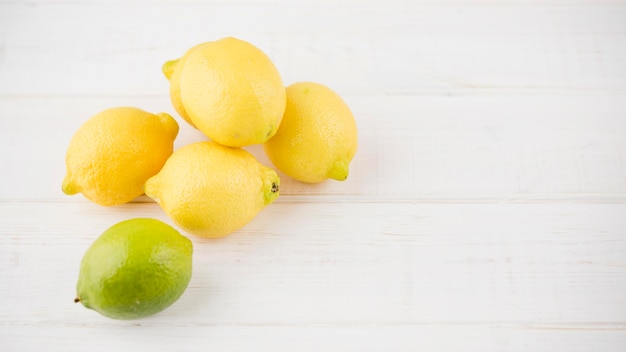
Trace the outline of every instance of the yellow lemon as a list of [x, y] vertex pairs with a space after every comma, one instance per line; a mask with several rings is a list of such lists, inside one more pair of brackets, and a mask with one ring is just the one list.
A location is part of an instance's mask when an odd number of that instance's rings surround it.
[[224, 236], [240, 228], [248, 223], [267, 205], [273, 202], [279, 195], [279, 178], [276, 172], [258, 162], [253, 155], [243, 149], [226, 147], [210, 141], [190, 144], [175, 151], [158, 174], [148, 180], [145, 185], [145, 193], [156, 201], [177, 225], [186, 231], [197, 236], [214, 238]]
[[191, 49], [176, 66], [170, 78], [171, 86], [175, 87], [172, 100], [180, 106], [192, 124], [212, 140], [225, 146], [238, 147], [263, 143], [275, 134], [280, 124], [285, 107], [286, 95], [282, 80], [276, 68], [268, 56], [252, 44], [232, 37], [228, 37], [216, 41], [204, 43]]
[[192, 126], [195, 127], [194, 123], [190, 119], [182, 103], [180, 92], [180, 74], [186, 62], [189, 53], [203, 44], [198, 45], [193, 47], [186, 52], [181, 58], [168, 61], [162, 66], [163, 73], [170, 83], [170, 97], [172, 105], [178, 114], [188, 123]]
[[93, 202], [107, 206], [123, 204], [142, 194], [145, 181], [159, 171], [173, 151], [173, 142], [179, 130], [177, 122], [169, 115], [165, 113], [153, 114], [134, 107], [118, 107], [105, 110], [90, 118], [76, 131], [71, 140], [66, 155], [66, 175], [62, 185], [63, 192], [69, 195], [80, 193]]
[[287, 87], [287, 104], [284, 116], [279, 129], [275, 136], [264, 145], [264, 149], [269, 158], [278, 169], [294, 179], [309, 183], [318, 183], [330, 178], [341, 181], [348, 177], [349, 165], [357, 150], [357, 128], [354, 116], [342, 98], [326, 86], [311, 82], [298, 82]]

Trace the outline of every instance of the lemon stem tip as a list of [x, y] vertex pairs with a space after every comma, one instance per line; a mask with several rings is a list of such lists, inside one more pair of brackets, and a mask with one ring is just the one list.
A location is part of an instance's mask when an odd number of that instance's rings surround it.
[[70, 177], [66, 177], [63, 182], [62, 187], [62, 192], [67, 195], [72, 195], [76, 194], [80, 191], [79, 190], [76, 186], [69, 178]]
[[264, 204], [267, 205], [272, 203], [279, 197], [280, 191], [280, 180], [278, 176], [274, 170], [268, 168], [264, 171], [265, 173], [263, 178], [264, 200]]
[[162, 67], [162, 71], [166, 78], [169, 80], [173, 74], [177, 63], [178, 63], [179, 59], [175, 59], [177, 60], [170, 60], [165, 62]]
[[160, 119], [161, 122], [172, 137], [172, 140], [174, 140], [178, 134], [179, 130], [179, 126], [175, 119], [169, 114], [164, 112], [154, 114]]
[[332, 179], [339, 181], [344, 181], [347, 179], [349, 172], [349, 163], [344, 161], [336, 161], [332, 167], [329, 171], [327, 176]]

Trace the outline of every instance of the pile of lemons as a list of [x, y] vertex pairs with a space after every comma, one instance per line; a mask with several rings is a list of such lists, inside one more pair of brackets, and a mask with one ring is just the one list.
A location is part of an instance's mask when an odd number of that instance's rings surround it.
[[[173, 117], [165, 113], [153, 114], [134, 107], [116, 107], [102, 111], [85, 122], [72, 137], [66, 155], [66, 175], [61, 189], [68, 195], [80, 193], [97, 204], [111, 206], [126, 203], [143, 194], [155, 200], [178, 227], [191, 234], [211, 238], [223, 237], [243, 227], [279, 196], [280, 178], [275, 170], [262, 164], [243, 147], [261, 143], [271, 163], [284, 174], [301, 182], [318, 183], [328, 179], [345, 180], [348, 176], [349, 165], [357, 150], [357, 128], [353, 114], [340, 96], [324, 85], [312, 82], [298, 82], [285, 87], [278, 71], [268, 56], [252, 44], [230, 37], [193, 46], [177, 60], [166, 61], [162, 69], [170, 84], [170, 96], [173, 107], [182, 119], [208, 137], [207, 141], [188, 144], [174, 151], [174, 142], [180, 127]], [[132, 219], [106, 230], [89, 248], [82, 261], [76, 300], [112, 318], [131, 319], [153, 314], [172, 304], [186, 288], [191, 276], [191, 242], [170, 226], [154, 219]], [[149, 272], [171, 284], [159, 283], [144, 279], [137, 285], [136, 272]], [[120, 296], [127, 298], [127, 303], [120, 303]]]

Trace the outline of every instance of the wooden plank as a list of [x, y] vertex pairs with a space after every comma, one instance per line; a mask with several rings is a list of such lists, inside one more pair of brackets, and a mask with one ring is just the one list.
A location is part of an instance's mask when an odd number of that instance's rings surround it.
[[266, 5], [220, 5], [191, 2], [180, 8], [179, 2], [124, 3], [123, 10], [118, 3], [105, 2], [87, 3], [0, 3], [0, 32], [2, 43], [0, 96], [40, 96], [114, 94], [151, 95], [167, 92], [167, 83], [161, 73], [161, 63], [179, 56], [195, 44], [229, 35], [243, 38], [262, 48], [273, 59], [287, 84], [302, 80], [320, 81], [346, 93], [411, 94], [426, 91], [443, 93], [483, 90], [537, 90], [577, 91], [626, 89], [626, 48], [622, 44], [626, 35], [626, 8], [623, 4], [584, 2], [566, 6], [516, 2], [507, 4], [473, 3], [469, 6], [436, 5], [415, 6], [406, 1], [387, 2], [364, 2], [358, 7], [329, 2], [321, 6], [294, 4], [282, 6], [277, 11], [264, 11]]
[[[356, 116], [359, 130], [359, 150], [352, 164], [349, 179], [344, 182], [329, 181], [318, 185], [302, 184], [282, 175], [282, 195], [345, 195], [428, 201], [520, 201], [548, 199], [581, 201], [597, 195], [596, 201], [623, 201], [626, 190], [626, 120], [626, 94], [532, 95], [519, 94], [498, 96], [467, 95], [455, 96], [344, 96]], [[104, 108], [127, 105], [135, 106], [154, 112], [165, 111], [175, 115], [167, 96], [145, 97], [124, 96], [103, 98], [0, 99], [0, 109], [7, 118], [0, 119], [1, 156], [3, 165], [0, 175], [5, 182], [0, 183], [0, 199], [75, 200], [60, 193], [60, 185], [65, 172], [64, 156], [72, 134], [89, 117]], [[181, 128], [175, 147], [207, 139], [179, 118]], [[248, 148], [262, 163], [272, 166], [259, 145]]]
[[545, 329], [534, 327], [521, 328], [517, 327], [443, 326], [380, 326], [376, 325], [356, 326], [233, 326], [227, 325], [213, 326], [209, 325], [159, 326], [123, 322], [109, 326], [94, 325], [84, 326], [65, 325], [45, 326], [3, 326], [0, 335], [4, 347], [22, 351], [37, 351], [53, 349], [65, 350], [80, 346], [87, 346], [90, 351], [132, 350], [149, 348], [154, 351], [195, 350], [200, 346], [208, 350], [246, 351], [250, 350], [275, 351], [343, 351], [347, 350], [412, 352], [417, 350], [444, 351], [551, 352], [556, 351], [584, 352], [594, 349], [609, 352], [622, 352], [626, 347], [626, 334], [619, 330], [565, 328]]
[[[241, 230], [223, 239], [209, 240], [194, 237], [194, 274], [188, 290], [176, 304], [160, 314], [137, 322], [148, 325], [292, 325], [326, 324], [337, 325], [454, 324], [498, 326], [581, 324], [583, 329], [606, 325], [612, 328], [626, 324], [626, 303], [622, 297], [626, 286], [626, 230], [625, 204], [450, 204], [372, 203], [356, 204], [316, 202], [298, 203], [278, 201], [261, 212], [254, 221]], [[134, 217], [149, 217], [170, 221], [156, 204], [132, 204], [115, 208], [104, 208], [88, 202], [0, 203], [0, 276], [4, 282], [0, 286], [0, 322], [5, 325], [70, 324], [115, 326], [117, 323], [72, 303], [80, 259], [91, 242], [104, 230], [118, 221]]]

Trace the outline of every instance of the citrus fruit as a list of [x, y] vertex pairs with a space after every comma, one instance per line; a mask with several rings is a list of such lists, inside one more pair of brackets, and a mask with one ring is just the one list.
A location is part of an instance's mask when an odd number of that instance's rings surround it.
[[178, 226], [192, 234], [204, 237], [222, 237], [240, 228], [249, 222], [267, 205], [273, 202], [279, 195], [279, 178], [275, 171], [259, 163], [252, 154], [243, 149], [226, 147], [211, 141], [189, 144], [175, 151], [158, 174], [148, 180], [145, 185], [145, 194], [156, 201]]
[[[274, 135], [280, 124], [285, 107], [285, 89], [281, 78], [271, 59], [258, 48], [247, 42], [231, 37], [197, 45], [188, 51], [175, 66], [170, 77], [171, 96], [175, 106], [180, 106], [192, 124], [212, 140], [220, 144], [233, 147], [240, 147], [264, 142]], [[165, 64], [165, 71], [169, 72], [174, 64]]]
[[183, 56], [178, 59], [168, 61], [163, 64], [162, 69], [163, 73], [170, 83], [170, 98], [172, 105], [178, 114], [188, 123], [192, 126], [196, 127], [189, 117], [182, 103], [180, 91], [180, 74], [186, 62], [189, 53], [203, 44], [198, 45], [193, 47], [186, 52]]
[[298, 82], [286, 87], [287, 103], [284, 115], [279, 129], [274, 137], [264, 144], [264, 149], [268, 157], [277, 169], [297, 180], [309, 183], [319, 183], [329, 178], [342, 181], [348, 177], [349, 165], [357, 150], [357, 128], [354, 116], [347, 105], [339, 95], [326, 86], [311, 82]]
[[77, 297], [75, 301], [108, 317], [116, 319], [137, 319], [160, 312], [175, 302], [186, 290], [192, 274], [192, 254], [193, 250], [191, 241], [170, 226], [156, 219], [137, 218], [120, 222], [103, 232], [92, 244], [83, 256], [77, 286]]
[[178, 132], [178, 124], [171, 116], [165, 113], [153, 114], [134, 107], [118, 107], [105, 110], [88, 119], [74, 134], [69, 144], [66, 155], [66, 173], [62, 186], [62, 191], [69, 195], [80, 193], [93, 202], [107, 206], [123, 204], [142, 194], [145, 181], [159, 171], [173, 151], [173, 142]]

